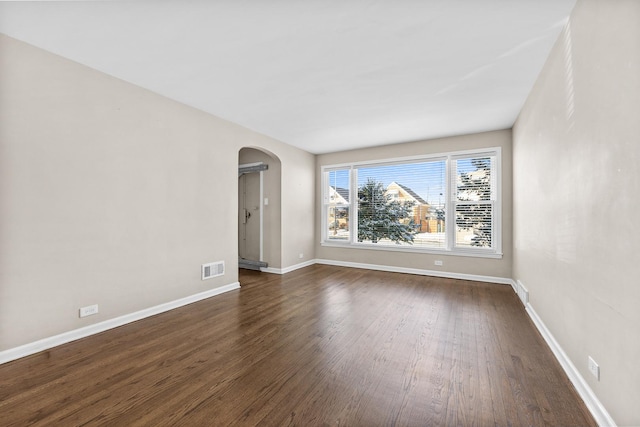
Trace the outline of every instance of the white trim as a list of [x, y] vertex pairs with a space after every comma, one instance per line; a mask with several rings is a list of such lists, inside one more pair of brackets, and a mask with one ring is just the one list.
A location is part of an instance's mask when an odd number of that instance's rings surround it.
[[462, 257], [487, 258], [500, 259], [503, 257], [503, 253], [497, 253], [484, 249], [461, 249], [451, 250], [422, 247], [395, 245], [381, 245], [370, 243], [357, 242], [355, 243], [350, 243], [345, 240], [341, 240], [335, 239], [334, 241], [330, 240], [320, 242], [321, 246], [354, 249], [372, 250], [398, 252], [420, 253], [425, 254], [448, 255]]
[[[322, 196], [321, 211], [321, 224], [327, 224], [328, 221], [327, 212], [326, 213], [328, 201], [330, 200], [330, 196], [324, 189], [329, 187], [329, 179], [328, 174], [323, 171], [321, 174], [321, 185], [322, 191], [321, 198]], [[327, 239], [327, 231], [323, 226], [321, 229], [321, 236], [320, 240], [321, 242]]]
[[391, 266], [352, 262], [324, 259], [314, 259], [282, 269], [276, 268], [261, 268], [262, 272], [277, 274], [284, 274], [302, 268], [316, 264], [366, 269], [371, 270], [392, 272], [412, 274], [457, 279], [503, 284], [515, 286], [515, 282], [512, 279], [492, 276], [486, 276], [430, 270]]
[[[416, 155], [399, 157], [376, 159], [343, 163], [324, 165], [321, 166], [322, 172], [349, 168], [354, 167], [374, 165], [378, 166], [391, 165], [405, 163], [417, 163], [423, 161], [431, 161], [446, 160], [448, 156], [460, 154], [461, 155], [478, 152], [482, 154], [484, 149], [476, 150], [472, 150], [454, 151], [450, 152], [427, 154], [420, 154]], [[494, 148], [490, 148], [486, 151], [492, 151]]]
[[503, 172], [502, 153], [501, 147], [496, 147], [496, 158], [494, 170], [491, 179], [493, 180], [492, 185], [496, 192], [494, 210], [492, 218], [493, 221], [494, 235], [495, 242], [492, 242], [496, 252], [501, 253], [502, 251], [503, 221], [503, 213], [502, 209], [504, 197], [502, 191], [503, 185], [502, 176]]
[[59, 334], [17, 347], [6, 350], [0, 352], [0, 364], [8, 362], [43, 351], [63, 344], [83, 338], [117, 327], [177, 308], [230, 291], [241, 288], [239, 282], [235, 282], [230, 284], [175, 300], [111, 319]]
[[[327, 209], [329, 200], [327, 195], [328, 184], [327, 177], [329, 172], [343, 170], [350, 170], [349, 227], [349, 241], [342, 243], [338, 243], [341, 247], [353, 249], [360, 248], [425, 253], [443, 253], [456, 256], [474, 256], [501, 259], [502, 253], [502, 152], [501, 147], [489, 147], [482, 149], [475, 149], [441, 153], [353, 162], [320, 166], [322, 181], [321, 195], [322, 201], [321, 224], [321, 245], [330, 246], [333, 242], [327, 237], [328, 223]], [[374, 166], [399, 165], [418, 162], [434, 162], [445, 161], [445, 199], [446, 219], [445, 223], [452, 226], [445, 226], [446, 248], [439, 249], [419, 246], [409, 247], [403, 245], [398, 247], [386, 246], [384, 248], [357, 241], [356, 233], [358, 221], [357, 180], [358, 170], [363, 167]], [[466, 203], [457, 200], [455, 185], [457, 178], [457, 161], [482, 156], [491, 157], [491, 186], [495, 197], [485, 203], [492, 206], [492, 235], [491, 248], [474, 249], [456, 246], [456, 237], [457, 227], [455, 221], [455, 214], [457, 205]], [[474, 205], [482, 202], [467, 202]]]
[[264, 252], [263, 247], [264, 237], [263, 233], [264, 227], [264, 171], [260, 171], [259, 174], [260, 179], [259, 188], [259, 242], [259, 261], [264, 262]]
[[283, 268], [278, 268], [268, 267], [259, 269], [263, 272], [275, 274], [285, 274], [297, 270], [301, 268], [307, 267], [315, 264], [317, 260], [312, 259], [304, 262], [287, 267]]
[[[251, 173], [259, 172], [259, 223], [259, 261], [264, 262], [264, 170], [254, 171], [250, 172]], [[249, 168], [264, 165], [269, 166], [264, 162], [253, 162], [255, 163], [240, 164], [238, 167], [239, 171], [244, 168]], [[238, 188], [238, 193], [240, 193], [240, 188]], [[242, 226], [238, 223], [238, 227]], [[243, 175], [240, 173], [239, 177]], [[246, 180], [245, 182], [245, 188], [246, 186]], [[240, 194], [238, 196], [240, 199]]]
[[[27, 356], [82, 338], [177, 308], [233, 290], [241, 288], [239, 282], [233, 283], [149, 308], [50, 337], [0, 352], [0, 364], [6, 363]], [[527, 313], [567, 375], [590, 412], [599, 426], [616, 427], [616, 423], [572, 362], [535, 311], [530, 302], [524, 305]], [[402, 273], [496, 283], [510, 285], [516, 294], [518, 294], [518, 284], [514, 279], [497, 277], [389, 266], [321, 259], [314, 259], [281, 269], [277, 268], [261, 268], [263, 272], [278, 274], [283, 274], [315, 264], [330, 265]]]
[[598, 425], [602, 427], [606, 426], [615, 427], [616, 423], [597, 397], [590, 387], [550, 332], [542, 320], [535, 311], [529, 302], [526, 306], [526, 311], [540, 333], [567, 375]]
[[[445, 175], [445, 187], [444, 191], [445, 199], [444, 203], [445, 215], [445, 248], [442, 249], [447, 252], [452, 252], [456, 249], [455, 244], [456, 233], [457, 227], [455, 221], [455, 208], [451, 209], [450, 207], [453, 206], [453, 200], [457, 197], [453, 189], [456, 181], [455, 170], [456, 163], [451, 158], [451, 156], [447, 156], [445, 163]], [[439, 201], [440, 208], [442, 208], [442, 203]]]
[[511, 285], [513, 279], [500, 277], [478, 275], [421, 269], [401, 267], [390, 266], [351, 262], [322, 259], [316, 259], [315, 263], [320, 264], [373, 270], [412, 274], [466, 280]]
[[[349, 178], [350, 189], [349, 198], [350, 196], [349, 221], [348, 225], [349, 231], [349, 239], [348, 243], [351, 244], [357, 240], [357, 234], [359, 215], [356, 199], [358, 198], [358, 169], [355, 167], [351, 167]], [[322, 229], [326, 230], [328, 224], [324, 224]]]

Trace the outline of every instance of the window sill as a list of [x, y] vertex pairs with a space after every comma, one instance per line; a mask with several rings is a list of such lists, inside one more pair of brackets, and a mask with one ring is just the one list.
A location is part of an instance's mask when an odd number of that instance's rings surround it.
[[390, 246], [380, 246], [373, 244], [360, 243], [354, 244], [347, 242], [331, 242], [323, 241], [320, 246], [349, 249], [375, 250], [379, 251], [402, 252], [417, 253], [455, 256], [479, 258], [502, 259], [504, 253], [489, 251], [468, 249], [470, 250], [459, 249], [451, 250], [441, 249], [419, 248], [402, 246], [398, 247]]

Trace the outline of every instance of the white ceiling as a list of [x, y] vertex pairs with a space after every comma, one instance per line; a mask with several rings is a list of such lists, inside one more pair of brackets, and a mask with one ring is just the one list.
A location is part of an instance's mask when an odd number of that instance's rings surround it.
[[0, 32], [270, 136], [315, 154], [362, 147], [508, 128], [512, 126], [576, 0], [262, 0], [168, 1], [97, 2], [0, 2]]

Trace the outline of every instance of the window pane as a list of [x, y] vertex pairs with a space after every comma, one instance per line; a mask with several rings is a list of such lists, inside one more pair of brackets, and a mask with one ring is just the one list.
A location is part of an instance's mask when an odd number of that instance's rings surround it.
[[349, 240], [349, 207], [339, 207], [329, 206], [327, 213], [327, 224], [328, 228], [327, 233], [327, 238], [330, 240]]
[[427, 247], [445, 247], [445, 177], [446, 161], [441, 161], [421, 162], [358, 168], [358, 200], [358, 224], [357, 241], [385, 245], [397, 245]]
[[343, 169], [328, 172], [329, 194], [328, 193], [329, 198], [328, 203], [333, 204], [349, 204], [349, 169]]
[[478, 203], [476, 204], [461, 204], [456, 207], [456, 238], [455, 247], [492, 247], [492, 204], [488, 203]]
[[327, 216], [326, 231], [327, 240], [334, 240], [349, 241], [349, 213], [350, 189], [349, 179], [350, 173], [349, 169], [341, 169], [327, 172], [328, 186], [325, 190], [327, 207], [325, 207]]
[[493, 205], [491, 201], [495, 200], [495, 192], [492, 186], [492, 174], [494, 158], [490, 156], [483, 156], [460, 159], [456, 160], [456, 201], [455, 216], [456, 224], [455, 247], [481, 247], [492, 248], [492, 223]]
[[457, 200], [462, 201], [483, 201], [494, 200], [491, 189], [491, 181], [492, 157], [476, 157], [456, 160], [456, 188]]

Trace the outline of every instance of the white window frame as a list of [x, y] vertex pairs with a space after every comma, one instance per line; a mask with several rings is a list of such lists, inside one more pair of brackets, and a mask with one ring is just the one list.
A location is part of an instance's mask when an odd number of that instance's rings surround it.
[[[341, 245], [352, 241], [353, 237], [353, 231], [351, 227], [353, 213], [351, 195], [353, 194], [352, 185], [352, 167], [332, 167], [328, 166], [323, 168], [322, 179], [322, 194], [323, 198], [322, 209], [322, 219], [323, 229], [322, 238], [323, 242], [334, 243]], [[345, 207], [349, 209], [349, 236], [347, 242], [337, 239], [330, 239], [328, 236], [328, 208], [331, 206], [338, 208]], [[349, 174], [349, 193], [350, 199], [347, 204], [330, 204], [329, 179], [329, 173], [340, 170], [347, 170]]]
[[[502, 164], [500, 147], [493, 147], [484, 149], [460, 151], [427, 155], [385, 159], [377, 161], [355, 162], [321, 166], [322, 186], [322, 225], [321, 246], [374, 250], [427, 253], [489, 258], [502, 258]], [[429, 248], [406, 245], [399, 246], [385, 245], [357, 241], [358, 208], [357, 201], [357, 176], [358, 168], [445, 160], [445, 239], [445, 248]], [[456, 160], [477, 157], [493, 157], [491, 173], [491, 182], [494, 195], [493, 200], [487, 203], [493, 205], [492, 216], [492, 247], [459, 247], [455, 245], [456, 239], [455, 208], [458, 203], [456, 190]], [[349, 240], [328, 239], [328, 224], [329, 190], [328, 173], [337, 170], [349, 170]]]

